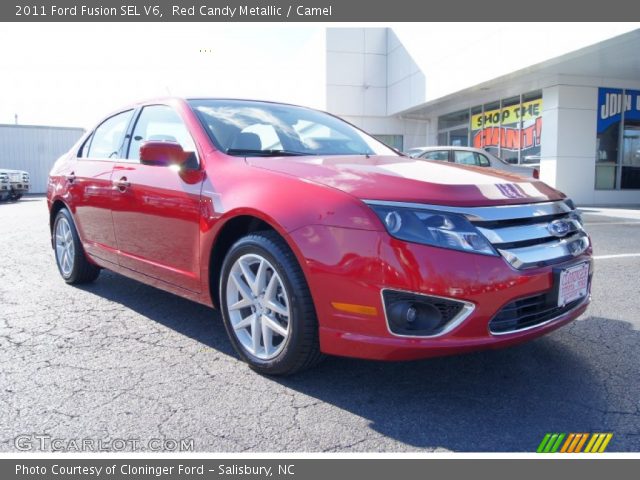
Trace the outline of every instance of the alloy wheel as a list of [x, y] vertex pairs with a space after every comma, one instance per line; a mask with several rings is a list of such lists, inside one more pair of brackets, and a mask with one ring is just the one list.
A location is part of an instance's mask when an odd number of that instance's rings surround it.
[[230, 269], [226, 287], [226, 298], [228, 314], [234, 335], [248, 353], [261, 360], [268, 360], [277, 356], [284, 348], [291, 332], [289, 296], [280, 275], [271, 263], [260, 255], [252, 253], [243, 255], [236, 260]]
[[55, 237], [56, 259], [61, 272], [64, 277], [69, 277], [73, 271], [75, 254], [74, 240], [69, 223], [66, 218], [60, 217], [56, 225]]

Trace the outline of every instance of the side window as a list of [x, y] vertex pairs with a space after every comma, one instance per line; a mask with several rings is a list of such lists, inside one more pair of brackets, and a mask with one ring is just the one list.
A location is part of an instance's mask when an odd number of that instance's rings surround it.
[[438, 151], [429, 151], [422, 155], [421, 158], [430, 159], [430, 160], [447, 161], [449, 160], [449, 152], [445, 150], [442, 150]]
[[[101, 125], [97, 127], [88, 143], [88, 150], [85, 157], [96, 159], [114, 159], [119, 157], [125, 133], [134, 110], [130, 110], [111, 117], [104, 121]], [[85, 147], [83, 146], [83, 158]]]
[[141, 113], [138, 118], [135, 125], [127, 156], [128, 159], [139, 160], [140, 147], [143, 142], [155, 140], [176, 142], [180, 144], [185, 152], [196, 152], [195, 144], [186, 126], [179, 115], [171, 107], [164, 105], [151, 105], [143, 108]]
[[78, 153], [78, 158], [88, 158], [89, 149], [91, 142], [93, 138], [93, 134], [90, 134], [85, 141], [80, 149]]
[[456, 150], [454, 153], [454, 159], [455, 163], [466, 165], [478, 165], [478, 160], [477, 160], [475, 152], [467, 151]]
[[484, 155], [477, 153], [475, 153], [479, 165], [485, 167], [490, 167], [491, 165], [489, 159]]

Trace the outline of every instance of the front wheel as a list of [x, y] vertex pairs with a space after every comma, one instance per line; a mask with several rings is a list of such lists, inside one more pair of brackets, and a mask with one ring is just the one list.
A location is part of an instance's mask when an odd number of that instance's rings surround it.
[[242, 238], [232, 246], [224, 261], [220, 286], [220, 303], [226, 330], [235, 349], [243, 360], [252, 368], [261, 373], [273, 375], [288, 375], [314, 366], [322, 357], [319, 347], [317, 319], [310, 292], [302, 271], [288, 245], [274, 232], [259, 232]]
[[87, 258], [81, 243], [71, 215], [67, 209], [63, 208], [57, 213], [53, 227], [53, 237], [56, 262], [60, 273], [66, 283], [73, 284], [79, 284], [92, 282], [97, 278], [100, 272], [100, 268], [89, 262]]

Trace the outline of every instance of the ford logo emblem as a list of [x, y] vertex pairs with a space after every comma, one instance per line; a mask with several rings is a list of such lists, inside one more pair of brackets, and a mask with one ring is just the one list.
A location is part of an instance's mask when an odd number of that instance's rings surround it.
[[557, 237], [564, 237], [570, 232], [571, 228], [571, 224], [564, 220], [554, 220], [548, 224], [547, 229], [552, 236]]

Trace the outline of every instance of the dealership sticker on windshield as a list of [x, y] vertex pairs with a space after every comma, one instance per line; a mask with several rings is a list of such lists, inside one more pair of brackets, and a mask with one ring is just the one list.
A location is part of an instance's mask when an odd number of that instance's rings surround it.
[[589, 276], [589, 262], [585, 262], [561, 271], [559, 281], [558, 306], [562, 307], [563, 306], [587, 295]]

